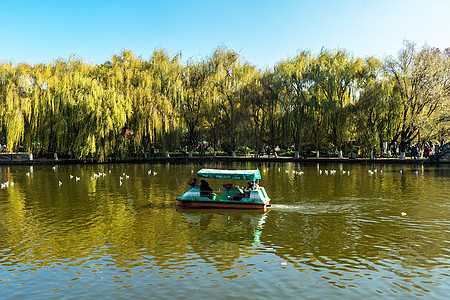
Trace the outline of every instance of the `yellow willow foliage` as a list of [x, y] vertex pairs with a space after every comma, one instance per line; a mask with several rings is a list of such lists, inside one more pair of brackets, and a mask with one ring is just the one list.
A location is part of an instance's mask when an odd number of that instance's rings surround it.
[[[415, 62], [410, 70], [401, 68], [402, 58], [390, 68], [404, 81], [400, 82], [382, 72], [379, 61], [355, 59], [344, 51], [323, 51], [315, 57], [309, 52], [302, 52], [296, 57], [280, 63], [271, 71], [262, 72], [240, 59], [238, 54], [220, 46], [210, 57], [182, 65], [180, 54], [170, 55], [162, 49], [155, 50], [148, 59], [134, 56], [131, 51], [125, 50], [99, 66], [88, 64], [75, 57], [32, 66], [24, 64], [14, 66], [10, 63], [0, 63], [0, 141], [9, 144], [14, 151], [22, 144], [29, 151], [57, 152], [64, 155], [69, 151], [78, 156], [102, 160], [153, 146], [169, 150], [206, 140], [230, 150], [249, 145], [248, 132], [253, 132], [255, 148], [260, 147], [259, 142], [273, 146], [279, 144], [319, 148], [344, 146], [357, 137], [362, 138], [361, 128], [351, 111], [358, 108], [357, 104], [365, 89], [372, 89], [382, 83], [393, 84], [397, 89], [389, 89], [383, 99], [388, 107], [381, 105], [378, 92], [366, 101], [367, 109], [358, 111], [360, 118], [371, 121], [368, 112], [376, 109], [379, 116], [383, 116], [379, 123], [379, 133], [393, 140], [397, 139], [399, 134], [414, 136], [420, 126], [422, 136], [430, 139], [448, 131], [448, 63], [449, 51], [441, 53], [432, 49], [422, 52], [411, 52], [408, 61]], [[409, 105], [398, 91], [402, 82], [412, 82], [403, 88], [406, 94], [416, 90], [414, 105]]]
[[102, 66], [100, 80], [107, 89], [115, 90], [124, 97], [125, 102], [130, 104], [132, 112], [126, 123], [126, 129], [131, 130], [133, 134], [132, 138], [123, 140], [127, 143], [132, 141], [135, 146], [142, 146], [146, 147], [151, 143], [155, 143], [156, 139], [163, 136], [170, 127], [169, 124], [177, 122], [174, 114], [172, 101], [176, 88], [173, 84], [177, 82], [178, 70], [181, 68], [177, 57], [172, 59], [161, 50], [156, 50], [148, 63], [140, 58], [135, 58], [130, 50], [124, 50], [121, 54], [113, 57], [111, 62]]
[[1, 69], [0, 75], [2, 83], [0, 98], [1, 107], [0, 122], [5, 128], [7, 141], [11, 150], [18, 146], [23, 139], [25, 132], [25, 130], [28, 125], [31, 108], [30, 100], [27, 93], [31, 87], [31, 83], [27, 76], [28, 66], [23, 64], [15, 68], [14, 68], [9, 64], [5, 64]]

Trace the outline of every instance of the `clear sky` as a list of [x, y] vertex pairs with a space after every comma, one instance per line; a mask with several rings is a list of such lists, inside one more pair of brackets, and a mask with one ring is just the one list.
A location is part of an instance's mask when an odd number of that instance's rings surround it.
[[404, 40], [414, 41], [420, 47], [426, 44], [443, 49], [450, 46], [450, 0], [296, 0], [251, 1], [239, 0], [162, 0], [158, 1], [116, 0], [33, 1], [27, 0], [0, 0], [0, 61], [9, 61], [15, 64], [25, 62], [30, 64], [47, 63], [58, 58], [66, 59], [74, 54], [88, 63], [103, 63], [123, 49], [130, 49], [136, 55], [148, 60], [156, 48], [164, 48], [171, 54], [181, 52], [184, 61], [209, 56], [219, 46], [224, 46], [239, 53], [244, 60], [261, 68], [272, 67], [279, 61], [295, 56], [299, 50], [310, 50], [316, 53], [323, 49], [347, 49], [356, 57], [375, 56], [381, 58], [398, 53]]

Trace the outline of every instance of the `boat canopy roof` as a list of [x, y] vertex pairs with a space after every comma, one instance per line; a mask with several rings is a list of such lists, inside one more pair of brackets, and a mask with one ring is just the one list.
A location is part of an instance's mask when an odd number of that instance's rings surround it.
[[202, 169], [197, 172], [197, 176], [200, 177], [218, 179], [242, 180], [250, 181], [254, 181], [258, 179], [261, 179], [261, 175], [259, 170], [230, 170], [208, 169]]

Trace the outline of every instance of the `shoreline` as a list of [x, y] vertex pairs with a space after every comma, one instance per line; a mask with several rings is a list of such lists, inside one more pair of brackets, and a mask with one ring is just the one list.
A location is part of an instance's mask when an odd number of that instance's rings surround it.
[[254, 162], [259, 163], [272, 162], [317, 163], [334, 163], [357, 164], [409, 164], [430, 165], [449, 164], [449, 161], [444, 161], [436, 162], [427, 158], [415, 159], [407, 158], [403, 159], [395, 158], [355, 158], [355, 159], [331, 157], [309, 158], [277, 157], [264, 157], [238, 156], [234, 157], [230, 156], [218, 156], [182, 157], [164, 157], [142, 158], [116, 159], [112, 159], [102, 162], [97, 161], [93, 159], [82, 160], [76, 159], [67, 159], [63, 158], [57, 160], [53, 159], [39, 158], [31, 160], [22, 158], [16, 158], [8, 159], [12, 154], [2, 154], [3, 158], [0, 157], [0, 166], [17, 165], [57, 165], [80, 164], [110, 164], [133, 163], [193, 163], [216, 162]]

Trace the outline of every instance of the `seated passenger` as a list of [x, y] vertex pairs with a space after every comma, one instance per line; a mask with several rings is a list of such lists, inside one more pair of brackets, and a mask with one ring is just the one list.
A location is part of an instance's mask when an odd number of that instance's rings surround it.
[[193, 188], [198, 187], [197, 181], [196, 177], [195, 179], [194, 177], [192, 183], [187, 184], [189, 185]]
[[212, 190], [207, 181], [203, 180], [201, 180], [200, 189], [200, 196], [203, 197], [209, 197], [207, 198], [212, 199]]
[[244, 198], [250, 198], [250, 193], [253, 189], [253, 184], [250, 182], [249, 181], [247, 185], [244, 189]]
[[243, 193], [240, 193], [232, 197], [231, 196], [231, 200], [236, 200], [238, 201], [244, 198], [250, 198], [250, 193], [253, 189], [253, 184], [250, 182], [249, 181], [247, 185], [244, 189]]

